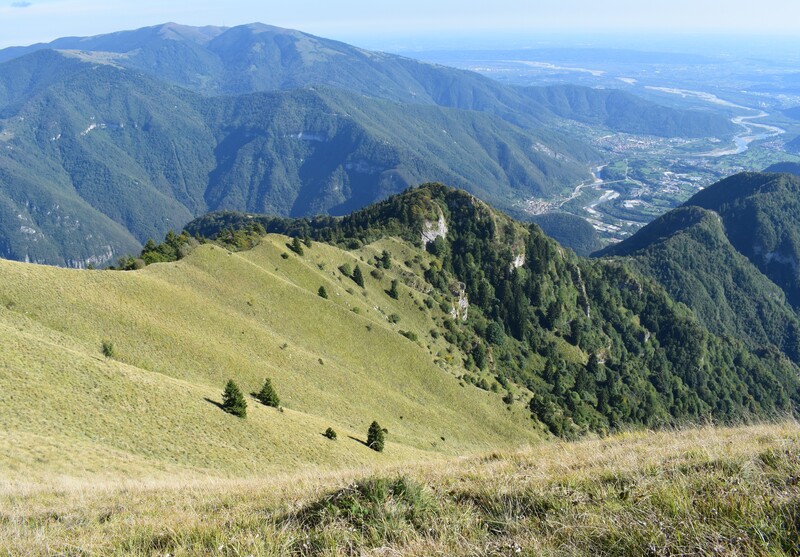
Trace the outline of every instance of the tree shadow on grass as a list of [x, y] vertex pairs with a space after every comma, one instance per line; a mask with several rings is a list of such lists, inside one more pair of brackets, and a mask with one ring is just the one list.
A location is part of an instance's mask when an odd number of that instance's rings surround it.
[[213, 405], [218, 407], [219, 409], [224, 410], [224, 408], [222, 404], [221, 403], [206, 397], [204, 397], [204, 400], [209, 403]]
[[369, 447], [369, 446], [366, 442], [361, 440], [361, 439], [348, 435], [348, 439], [349, 438], [365, 446]]

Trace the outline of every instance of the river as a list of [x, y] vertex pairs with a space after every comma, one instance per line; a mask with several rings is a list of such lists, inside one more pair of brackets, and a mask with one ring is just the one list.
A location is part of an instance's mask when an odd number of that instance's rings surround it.
[[742, 127], [746, 130], [734, 137], [734, 146], [725, 148], [716, 149], [709, 152], [696, 155], [694, 156], [718, 157], [743, 153], [748, 149], [751, 143], [786, 133], [786, 130], [779, 127], [770, 125], [753, 123], [749, 121], [769, 116], [769, 114], [760, 110], [758, 114], [750, 116], [738, 116], [731, 119], [733, 123]]

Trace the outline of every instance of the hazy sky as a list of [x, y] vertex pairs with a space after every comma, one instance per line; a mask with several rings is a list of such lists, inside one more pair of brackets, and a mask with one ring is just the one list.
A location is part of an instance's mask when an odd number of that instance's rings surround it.
[[696, 34], [700, 32], [800, 35], [800, 0], [451, 0], [404, 0], [399, 2], [348, 0], [251, 0], [216, 2], [201, 0], [138, 0], [125, 2], [110, 0], [0, 0], [0, 47], [46, 41], [62, 36], [91, 35], [173, 21], [191, 25], [234, 25], [256, 21], [305, 31], [322, 36], [358, 43], [359, 38], [374, 43], [384, 37], [388, 42], [402, 35], [433, 36], [438, 33], [449, 35], [493, 34], [552, 31], [658, 31]]

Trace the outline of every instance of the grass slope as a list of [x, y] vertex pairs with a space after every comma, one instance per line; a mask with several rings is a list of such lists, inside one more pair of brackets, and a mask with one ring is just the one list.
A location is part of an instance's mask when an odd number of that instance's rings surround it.
[[194, 555], [347, 555], [371, 553], [413, 555], [575, 555], [584, 556], [699, 555], [796, 556], [800, 499], [800, 430], [795, 422], [725, 429], [710, 427], [680, 431], [625, 433], [605, 439], [546, 444], [533, 451], [497, 452], [477, 457], [400, 468], [390, 467], [311, 476], [302, 473], [280, 478], [191, 482], [185, 481], [86, 485], [74, 483], [52, 487], [9, 485], [0, 486], [0, 551], [11, 554]]
[[[252, 251], [237, 255], [207, 244], [178, 263], [152, 265], [139, 272], [76, 271], [1, 261], [0, 338], [5, 351], [0, 374], [2, 436], [15, 450], [0, 457], [0, 468], [5, 478], [154, 476], [179, 474], [254, 475], [291, 470], [355, 466], [522, 444], [536, 440], [527, 412], [517, 405], [508, 411], [498, 395], [458, 383], [458, 367], [434, 363], [433, 352], [440, 350], [426, 334], [433, 326], [416, 293], [402, 285], [399, 301], [386, 296], [392, 271], [379, 282], [367, 273], [364, 291], [336, 270], [344, 261], [357, 262], [352, 255], [320, 243], [284, 260], [286, 237], [272, 236]], [[217, 407], [225, 381], [233, 377], [245, 392], [257, 391], [266, 376], [272, 378], [286, 411], [263, 407], [251, 398], [246, 421], [227, 415]], [[363, 446], [368, 424], [375, 419], [389, 430], [387, 451], [380, 455]], [[103, 338], [114, 342], [115, 357], [107, 360], [99, 352]], [[415, 331], [422, 340], [415, 344], [398, 333], [400, 329]], [[331, 425], [340, 435], [333, 443], [321, 435]], [[316, 294], [322, 284], [331, 296], [326, 300]], [[401, 319], [395, 325], [386, 318], [393, 313]]]

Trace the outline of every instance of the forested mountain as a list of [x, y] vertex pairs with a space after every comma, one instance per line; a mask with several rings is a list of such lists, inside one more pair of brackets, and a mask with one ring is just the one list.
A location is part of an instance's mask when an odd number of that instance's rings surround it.
[[800, 323], [796, 314], [799, 293], [796, 266], [798, 254], [796, 237], [800, 228], [800, 178], [788, 174], [742, 173], [723, 180], [698, 193], [682, 206], [658, 218], [629, 239], [598, 252], [598, 256], [624, 256], [625, 260], [663, 285], [676, 300], [686, 303], [710, 330], [744, 339], [752, 346], [777, 346], [796, 361], [800, 358]]
[[[367, 98], [345, 91], [322, 88], [210, 98], [158, 82], [139, 73], [107, 64], [97, 66], [54, 51], [42, 51], [6, 64], [36, 70], [16, 80], [14, 71], [0, 73], [4, 100], [0, 107], [9, 116], [0, 122], [0, 212], [0, 255], [9, 258], [74, 266], [107, 263], [117, 255], [137, 251], [140, 244], [209, 210], [226, 208], [295, 216], [322, 213], [342, 214], [432, 177], [451, 182], [507, 208], [529, 196], [548, 196], [584, 178], [593, 151], [582, 144], [546, 131], [528, 132], [488, 114]], [[56, 69], [61, 69], [60, 80], [51, 77]]]
[[73, 266], [102, 265], [208, 210], [232, 209], [285, 215], [344, 214], [417, 183], [436, 180], [459, 186], [510, 212], [531, 197], [550, 197], [568, 190], [588, 176], [588, 168], [599, 156], [584, 140], [564, 131], [563, 121], [570, 119], [615, 130], [662, 135], [724, 135], [732, 131], [727, 120], [697, 112], [667, 109], [625, 94], [574, 87], [539, 89], [508, 87], [476, 74], [361, 49], [298, 32], [257, 24], [230, 28], [165, 25], [96, 37], [60, 39], [50, 44], [0, 50], [0, 128], [0, 257]]
[[481, 373], [489, 371], [501, 384], [506, 381], [525, 386], [533, 393], [530, 409], [553, 433], [569, 436], [587, 430], [600, 431], [623, 424], [657, 424], [682, 422], [710, 414], [725, 419], [789, 408], [797, 396], [797, 368], [776, 350], [754, 353], [737, 340], [710, 335], [687, 308], [674, 303], [662, 288], [619, 262], [579, 259], [545, 236], [537, 226], [514, 222], [466, 193], [434, 184], [414, 189], [340, 219], [286, 219], [237, 213], [210, 214], [189, 224], [186, 232], [200, 236], [232, 239], [245, 230], [262, 230], [310, 238], [356, 249], [390, 234], [427, 249], [437, 260], [423, 268], [425, 283], [409, 275], [408, 282], [435, 293], [463, 293], [470, 306], [466, 315], [454, 310], [454, 321], [443, 321], [444, 337], [467, 354], [466, 365], [480, 382]]

